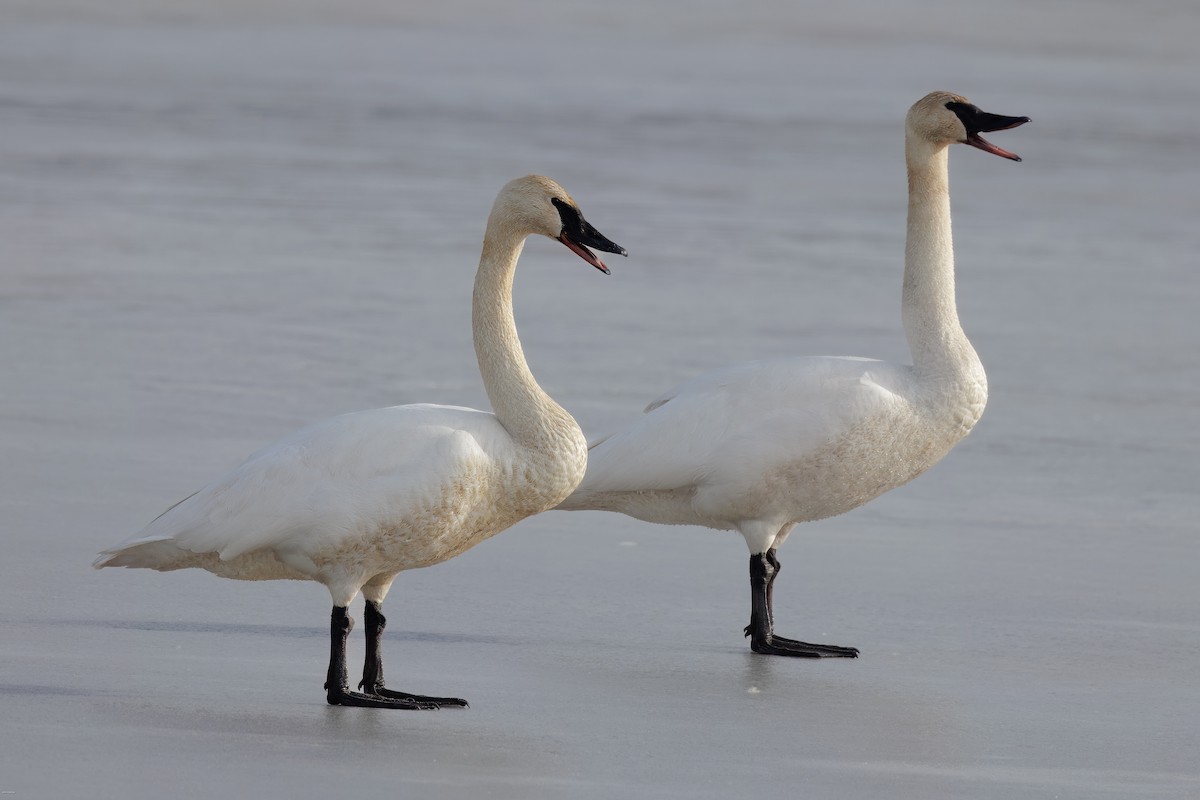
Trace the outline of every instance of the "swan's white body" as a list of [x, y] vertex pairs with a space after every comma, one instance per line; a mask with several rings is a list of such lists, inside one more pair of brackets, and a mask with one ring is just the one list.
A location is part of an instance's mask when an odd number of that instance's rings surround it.
[[740, 531], [750, 551], [754, 609], [747, 633], [756, 652], [811, 656], [857, 654], [856, 650], [772, 638], [770, 588], [779, 567], [775, 552], [796, 524], [842, 514], [916, 477], [939, 461], [981, 418], [987, 399], [987, 381], [981, 362], [960, 326], [956, 309], [947, 161], [948, 144], [961, 141], [1012, 159], [1017, 158], [980, 139], [977, 132], [1009, 127], [1029, 120], [984, 114], [958, 96], [938, 92], [914, 104], [906, 120], [906, 158], [909, 180], [908, 222], [902, 302], [903, 321], [913, 359], [912, 365], [843, 357], [794, 358], [750, 363], [709, 372], [679, 386], [650, 403], [642, 416], [592, 444], [586, 477], [559, 509], [616, 511], [654, 523], [687, 524]]
[[328, 585], [336, 605], [347, 605], [362, 587], [369, 599], [380, 600], [397, 572], [439, 563], [561, 500], [581, 478], [587, 461], [583, 438], [564, 426], [561, 449], [556, 453], [544, 453], [519, 446], [494, 414], [467, 408], [435, 405], [406, 405], [347, 414], [309, 426], [255, 453], [237, 468], [172, 508], [103, 560], [100, 566], [127, 566], [169, 570], [198, 566], [222, 577], [247, 580], [310, 579]]
[[95, 565], [172, 570], [198, 566], [223, 577], [248, 580], [309, 579], [326, 585], [336, 606], [347, 606], [361, 590], [369, 601], [381, 603], [397, 573], [449, 559], [524, 518], [555, 506], [580, 482], [586, 467], [586, 442], [575, 420], [540, 389], [525, 363], [512, 314], [512, 276], [527, 235], [537, 233], [561, 239], [562, 221], [550, 198], [574, 204], [560, 186], [545, 178], [531, 176], [511, 182], [500, 193], [490, 215], [474, 291], [473, 325], [478, 364], [495, 413], [442, 405], [407, 405], [348, 414], [317, 423], [255, 453], [240, 466], [163, 513], [132, 539], [105, 552]]
[[582, 484], [559, 508], [619, 511], [649, 522], [694, 525], [741, 531], [753, 554], [778, 546], [794, 524], [842, 514], [912, 479], [933, 465], [967, 434], [983, 412], [987, 393], [984, 373], [972, 350], [970, 364], [958, 373], [927, 377], [909, 366], [856, 358], [818, 357], [753, 362], [707, 373], [675, 388], [652, 403], [644, 415], [591, 447], [589, 469]]

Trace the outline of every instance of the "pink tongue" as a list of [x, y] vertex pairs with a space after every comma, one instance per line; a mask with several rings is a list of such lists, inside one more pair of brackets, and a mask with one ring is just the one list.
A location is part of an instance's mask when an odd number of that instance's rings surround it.
[[979, 136], [975, 135], [968, 139], [968, 143], [986, 152], [1012, 160], [1017, 161], [1022, 161], [1019, 156], [1011, 152], [998, 147]]
[[609, 270], [603, 262], [588, 249], [575, 243], [565, 236], [559, 238], [566, 246], [588, 263], [605, 273], [610, 274]]

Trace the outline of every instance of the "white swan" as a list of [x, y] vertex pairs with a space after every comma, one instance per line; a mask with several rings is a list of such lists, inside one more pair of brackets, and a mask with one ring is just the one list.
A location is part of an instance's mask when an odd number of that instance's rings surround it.
[[[609, 270], [588, 248], [627, 254], [589, 225], [568, 193], [547, 177], [529, 176], [509, 182], [499, 193], [489, 216], [473, 292], [473, 332], [480, 371], [495, 413], [444, 405], [407, 405], [347, 414], [317, 423], [255, 453], [239, 467], [167, 510], [129, 541], [104, 552], [93, 566], [141, 567], [162, 570], [200, 567], [223, 577], [248, 580], [304, 579], [322, 582], [332, 595], [331, 652], [326, 686], [328, 704], [396, 708], [429, 708], [467, 705], [462, 699], [420, 696], [384, 688], [379, 638], [386, 622], [379, 609], [397, 573], [445, 561], [528, 516], [552, 508], [573, 490], [586, 471], [586, 440], [574, 419], [539, 387], [526, 363], [513, 320], [512, 297], [513, 273], [528, 234], [555, 237], [597, 269]], [[346, 608], [360, 591], [364, 594], [367, 653], [360, 693], [348, 691], [344, 645], [353, 624]]]
[[777, 636], [773, 633], [772, 586], [780, 567], [776, 551], [796, 524], [844, 513], [916, 477], [943, 457], [980, 419], [987, 397], [986, 375], [959, 322], [956, 310], [947, 163], [947, 146], [958, 141], [1016, 161], [1020, 158], [983, 140], [979, 133], [1017, 127], [1029, 119], [986, 114], [957, 94], [935, 92], [918, 101], [907, 114], [905, 141], [909, 183], [908, 220], [902, 305], [903, 321], [913, 360], [912, 366], [859, 358], [813, 357], [746, 363], [704, 374], [655, 399], [642, 416], [591, 446], [586, 477], [559, 509], [618, 511], [649, 522], [698, 525], [741, 532], [751, 553], [752, 614], [746, 630], [754, 652], [803, 657], [858, 656], [855, 648], [810, 644]]

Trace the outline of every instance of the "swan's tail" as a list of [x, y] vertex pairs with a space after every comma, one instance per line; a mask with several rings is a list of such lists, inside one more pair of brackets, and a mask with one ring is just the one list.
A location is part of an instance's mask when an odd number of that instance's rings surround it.
[[179, 547], [172, 539], [166, 538], [147, 541], [143, 540], [137, 541], [102, 552], [92, 565], [96, 569], [107, 567], [146, 568], [161, 571], [179, 569], [188, 566], [186, 562], [195, 558], [194, 554]]

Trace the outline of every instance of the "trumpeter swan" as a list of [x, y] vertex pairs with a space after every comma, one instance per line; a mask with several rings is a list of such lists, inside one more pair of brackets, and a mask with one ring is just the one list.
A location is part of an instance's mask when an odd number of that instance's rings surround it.
[[948, 146], [957, 141], [1019, 162], [1020, 158], [982, 139], [980, 133], [1017, 127], [1030, 119], [986, 114], [961, 96], [935, 91], [913, 105], [907, 115], [905, 143], [909, 196], [901, 313], [914, 364], [905, 365], [848, 357], [808, 357], [745, 363], [703, 374], [659, 397], [628, 425], [592, 444], [585, 479], [559, 509], [616, 511], [653, 523], [698, 525], [741, 532], [750, 550], [752, 615], [745, 631], [756, 653], [806, 657], [856, 657], [856, 648], [809, 644], [773, 634], [773, 585], [780, 568], [776, 551], [796, 524], [844, 513], [910, 480], [931, 467], [971, 430], [984, 410], [988, 390], [983, 367], [961, 327], [956, 311], [947, 160]]
[[[557, 238], [586, 262], [608, 274], [608, 269], [587, 247], [623, 255], [627, 252], [590, 226], [571, 197], [558, 184], [540, 175], [511, 180], [498, 194], [489, 216], [473, 293], [473, 334], [479, 367], [494, 413], [453, 406], [407, 405], [346, 414], [309, 426], [251, 455], [243, 464], [166, 511], [130, 540], [104, 552], [94, 565], [172, 570], [197, 566], [229, 579], [306, 579], [323, 583], [332, 595], [331, 649], [326, 686], [328, 704], [409, 709], [467, 705], [459, 698], [422, 696], [385, 688], [379, 640], [385, 624], [381, 605], [398, 572], [443, 562], [527, 517], [553, 507], [573, 490], [586, 471], [586, 440], [574, 419], [539, 387], [524, 358], [513, 317], [512, 290], [514, 271], [528, 234]], [[366, 654], [360, 694], [349, 689], [344, 648], [353, 623], [346, 608], [361, 590], [365, 598]]]

